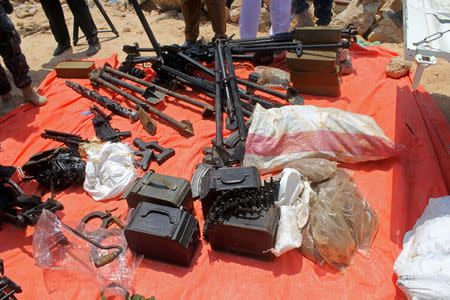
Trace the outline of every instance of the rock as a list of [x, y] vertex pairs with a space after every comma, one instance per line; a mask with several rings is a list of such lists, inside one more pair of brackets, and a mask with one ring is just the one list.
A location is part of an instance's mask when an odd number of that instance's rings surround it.
[[262, 7], [261, 10], [260, 22], [259, 23], [258, 31], [263, 32], [267, 32], [270, 28], [270, 12], [264, 7]]
[[335, 17], [335, 19], [329, 24], [334, 26], [347, 27], [351, 23], [356, 23], [358, 26], [358, 32], [360, 35], [364, 35], [372, 25], [374, 22], [376, 13], [377, 13], [380, 4], [379, 1], [372, 1], [368, 3], [364, 4], [362, 0], [352, 0], [344, 11]]
[[154, 0], [153, 2], [155, 3], [157, 7], [163, 11], [167, 11], [174, 10], [181, 11], [181, 0]]
[[130, 32], [131, 32], [131, 28], [129, 27], [123, 27], [122, 31], [123, 33]]
[[158, 20], [162, 20], [174, 18], [178, 18], [178, 11], [176, 10], [171, 10], [160, 14]]
[[392, 10], [393, 12], [397, 12], [403, 9], [403, 0], [388, 0], [384, 2], [381, 7], [380, 10], [381, 13], [388, 10]]
[[390, 18], [384, 18], [378, 23], [370, 34], [369, 33], [368, 40], [371, 42], [380, 41], [378, 42], [401, 43], [403, 40], [403, 30], [394, 19]]
[[19, 27], [24, 25], [24, 22], [20, 20], [19, 19], [16, 23], [16, 26], [20, 26]]
[[226, 22], [229, 22], [230, 20], [230, 11], [228, 7], [225, 7], [225, 10]]
[[37, 10], [37, 8], [31, 5], [23, 4], [25, 5], [21, 5], [15, 8], [15, 13], [18, 18], [22, 19], [29, 16], [33, 16], [36, 14]]
[[234, 0], [230, 7], [230, 9], [231, 11], [237, 8], [240, 8], [242, 5], [242, 0]]
[[402, 57], [398, 56], [396, 56], [391, 58], [390, 62], [386, 67], [386, 72], [387, 76], [391, 77], [396, 79], [408, 74], [409, 71], [412, 65], [412, 63], [408, 61], [405, 61]]
[[235, 23], [239, 23], [241, 8], [239, 7], [236, 8], [230, 11], [230, 20]]

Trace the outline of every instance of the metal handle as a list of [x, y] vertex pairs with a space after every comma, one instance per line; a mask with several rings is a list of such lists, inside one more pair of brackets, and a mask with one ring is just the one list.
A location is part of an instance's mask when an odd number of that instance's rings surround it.
[[224, 178], [217, 178], [224, 184], [237, 184], [245, 181], [246, 177], [250, 176], [247, 174], [246, 174], [241, 178], [243, 179], [237, 179], [227, 180], [229, 181], [222, 179]]
[[144, 218], [151, 213], [157, 213], [161, 214], [166, 215], [169, 217], [169, 221], [171, 224], [175, 224], [176, 222], [174, 218], [170, 212], [165, 210], [156, 208], [152, 208], [147, 211], [147, 213], [141, 215], [142, 218]]
[[175, 184], [171, 184], [167, 179], [162, 176], [157, 174], [153, 174], [151, 178], [156, 179], [163, 183], [167, 188], [168, 189], [174, 191], [177, 189], [177, 185]]

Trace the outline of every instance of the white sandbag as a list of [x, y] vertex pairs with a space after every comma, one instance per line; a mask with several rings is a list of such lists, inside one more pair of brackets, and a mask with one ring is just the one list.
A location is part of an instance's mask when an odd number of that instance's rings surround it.
[[86, 151], [88, 159], [86, 166], [86, 175], [84, 184], [84, 188], [96, 201], [101, 200], [110, 199], [122, 193], [136, 178], [136, 172], [133, 163], [133, 158], [132, 151], [129, 146], [121, 143], [114, 143], [109, 142], [93, 147], [87, 147]]
[[350, 163], [373, 160], [378, 160], [396, 155], [403, 147], [395, 145], [376, 124], [373, 118], [359, 114], [346, 112], [335, 108], [322, 108], [309, 105], [302, 106], [298, 105], [285, 106], [280, 108], [265, 109], [257, 103], [253, 112], [246, 142], [246, 151], [243, 164], [247, 166], [256, 166], [262, 173], [266, 173], [283, 169], [289, 162], [305, 158], [321, 158]]
[[439, 198], [430, 198], [429, 203], [421, 217], [418, 219], [412, 230], [406, 233], [403, 242], [403, 249], [394, 264], [394, 270], [398, 277], [397, 284], [403, 291], [409, 299], [450, 299], [450, 196]]

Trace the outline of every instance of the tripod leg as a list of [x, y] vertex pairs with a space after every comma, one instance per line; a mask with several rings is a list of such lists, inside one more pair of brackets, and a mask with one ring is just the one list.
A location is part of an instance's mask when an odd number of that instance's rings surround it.
[[78, 36], [79, 32], [79, 28], [78, 24], [77, 19], [78, 18], [74, 17], [73, 28], [73, 45], [76, 46], [79, 38]]
[[110, 27], [112, 32], [117, 36], [115, 37], [119, 37], [119, 34], [109, 17], [99, 1], [100, 0], [94, 0], [95, 3], [103, 16]]

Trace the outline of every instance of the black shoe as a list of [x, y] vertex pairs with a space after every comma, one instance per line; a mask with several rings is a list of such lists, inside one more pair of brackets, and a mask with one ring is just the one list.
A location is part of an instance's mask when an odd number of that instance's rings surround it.
[[196, 41], [194, 40], [185, 40], [185, 41], [181, 47], [185, 48], [189, 48], [196, 44]]
[[96, 44], [89, 45], [89, 47], [86, 52], [87, 57], [88, 56], [92, 56], [96, 54], [101, 48], [101, 47], [100, 43], [94, 43]]
[[57, 56], [61, 54], [66, 50], [70, 48], [71, 48], [70, 44], [58, 44], [58, 45], [54, 51], [53, 54], [53, 56]]

